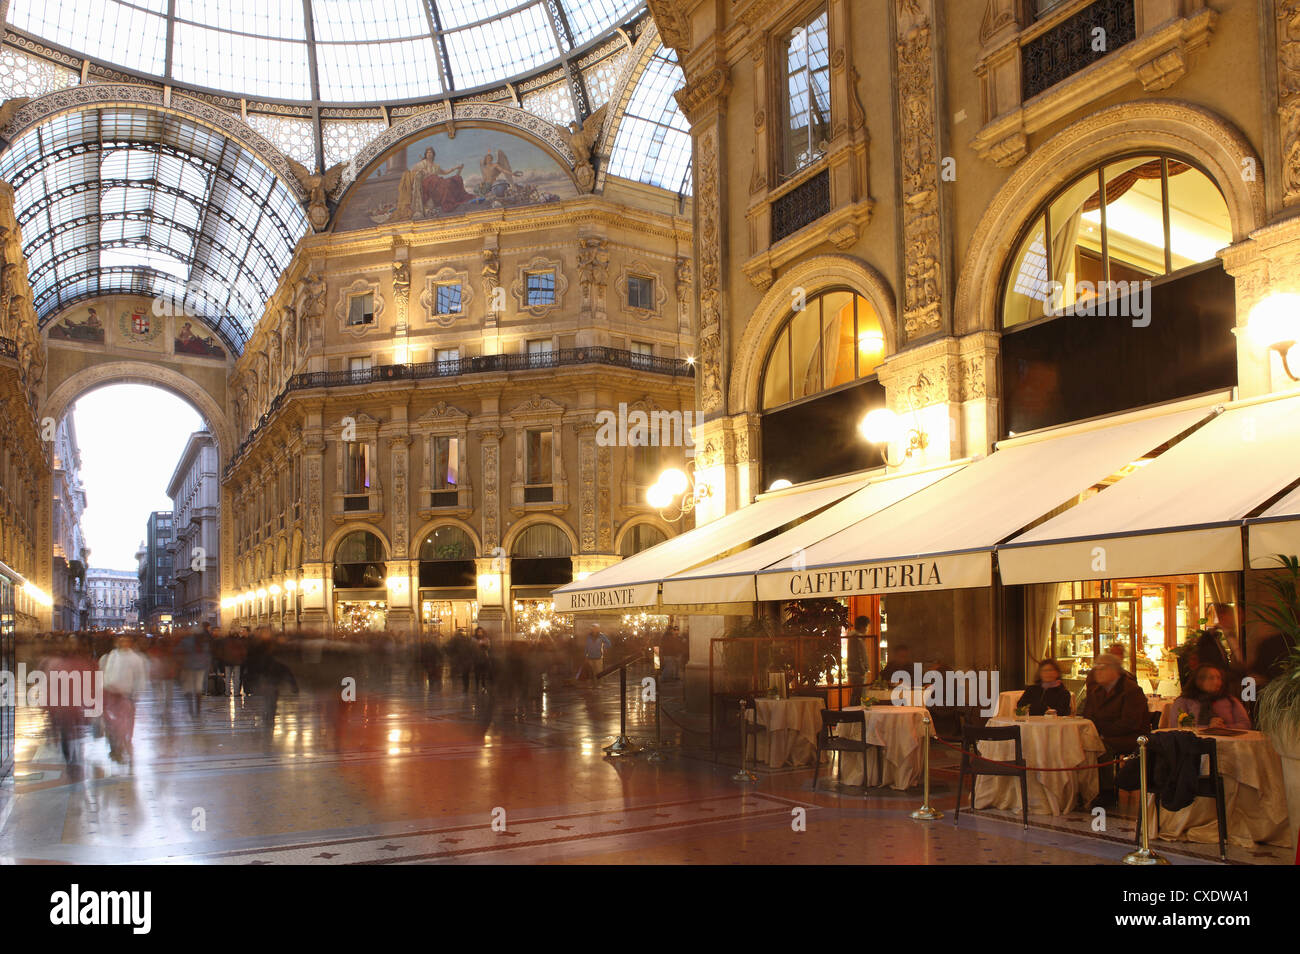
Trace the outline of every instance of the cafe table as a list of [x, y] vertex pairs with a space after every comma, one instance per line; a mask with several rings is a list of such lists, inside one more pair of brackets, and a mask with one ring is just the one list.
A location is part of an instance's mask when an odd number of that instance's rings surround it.
[[[843, 760], [840, 768], [842, 784], [858, 786], [865, 784], [870, 787], [886, 786], [899, 790], [904, 790], [920, 783], [922, 774], [923, 742], [926, 730], [924, 719], [927, 710], [922, 706], [897, 706], [887, 703], [877, 703], [866, 707], [847, 707], [842, 711], [849, 713], [860, 711], [865, 712], [866, 741], [872, 745], [883, 746], [883, 753], [869, 753], [869, 773], [863, 763], [863, 755], [855, 752], [841, 752], [838, 757]], [[856, 722], [837, 725], [836, 732], [841, 738], [858, 740], [862, 739], [862, 726]], [[932, 724], [929, 733], [934, 734]]]
[[795, 696], [787, 698], [756, 698], [754, 713], [747, 713], [746, 717], [757, 721], [766, 730], [756, 737], [755, 750], [749, 756], [775, 769], [787, 765], [811, 765], [815, 758], [817, 736], [821, 728], [820, 712], [825, 707], [820, 697]]
[[[1047, 769], [1063, 769], [1096, 764], [1101, 761], [1104, 745], [1092, 721], [1077, 717], [1041, 716], [992, 717], [987, 726], [1019, 726], [1021, 731], [1022, 753], [1027, 765]], [[1029, 812], [1034, 814], [1059, 816], [1070, 812], [1076, 803], [1086, 803], [1096, 796], [1098, 789], [1097, 769], [1085, 768], [1078, 771], [1032, 771], [1028, 772]], [[1014, 776], [979, 776], [975, 784], [975, 804], [977, 808], [993, 808], [1017, 812], [1021, 811], [1019, 778]], [[977, 752], [991, 760], [1014, 761], [1014, 741], [978, 743]]]
[[[1002, 718], [1010, 718], [1014, 716], [1017, 702], [1024, 692], [1024, 688], [1014, 690], [1004, 691], [999, 694], [997, 717]], [[1162, 712], [1172, 703], [1173, 699], [1169, 697], [1163, 697], [1147, 694], [1148, 711], [1152, 712]]]
[[[1264, 734], [1254, 730], [1242, 730], [1230, 735], [1208, 735], [1198, 728], [1197, 735], [1216, 740], [1220, 774], [1224, 782], [1228, 840], [1235, 845], [1247, 848], [1258, 842], [1281, 846], [1291, 846], [1291, 834], [1280, 758]], [[1148, 798], [1148, 828], [1161, 839], [1217, 844], [1218, 836], [1215, 802], [1209, 797], [1198, 798], [1190, 805], [1178, 811], [1160, 810], [1159, 831], [1154, 833], [1154, 796]], [[1208, 774], [1208, 755], [1203, 761], [1202, 772]]]
[[[897, 690], [899, 698], [905, 701], [906, 705], [922, 707], [925, 705], [925, 687], [914, 687], [912, 688], [901, 688]], [[863, 690], [863, 700], [870, 700], [875, 703], [893, 704], [896, 690], [892, 688], [875, 688]]]

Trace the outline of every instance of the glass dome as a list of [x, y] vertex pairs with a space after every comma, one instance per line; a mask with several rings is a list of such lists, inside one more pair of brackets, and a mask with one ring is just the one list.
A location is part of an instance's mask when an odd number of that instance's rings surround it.
[[9, 0], [8, 27], [45, 44], [175, 86], [220, 92], [253, 99], [339, 104], [388, 103], [426, 99], [516, 80], [577, 56], [643, 12], [644, 0], [383, 0], [101, 0]]

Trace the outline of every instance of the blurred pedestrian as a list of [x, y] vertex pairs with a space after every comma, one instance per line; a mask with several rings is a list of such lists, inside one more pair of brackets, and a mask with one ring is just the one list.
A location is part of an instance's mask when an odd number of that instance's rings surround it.
[[105, 730], [109, 740], [111, 760], [123, 762], [133, 757], [133, 735], [135, 719], [135, 698], [148, 686], [149, 668], [147, 658], [134, 648], [132, 636], [124, 635], [118, 639], [116, 648], [107, 654], [100, 663], [104, 681], [104, 710]]

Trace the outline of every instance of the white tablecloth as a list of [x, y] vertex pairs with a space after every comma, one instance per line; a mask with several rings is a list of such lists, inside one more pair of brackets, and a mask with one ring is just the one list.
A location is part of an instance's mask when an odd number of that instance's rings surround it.
[[[1016, 704], [1025, 690], [1019, 689], [999, 693], [997, 718], [1010, 718], [1014, 716]], [[1162, 712], [1173, 702], [1172, 698], [1164, 698], [1151, 695], [1147, 695], [1148, 707], [1150, 712]]]
[[[1224, 782], [1228, 835], [1230, 842], [1244, 848], [1259, 842], [1283, 846], [1291, 846], [1291, 837], [1280, 758], [1262, 732], [1249, 731], [1236, 736], [1205, 736], [1217, 741], [1219, 769]], [[1205, 797], [1176, 812], [1160, 809], [1159, 838], [1166, 840], [1182, 840], [1216, 845], [1218, 838], [1214, 799]], [[1149, 799], [1148, 824], [1154, 826], [1154, 794]]]
[[[883, 689], [872, 689], [864, 690], [863, 699], [869, 699], [876, 703], [893, 704], [895, 691], [892, 687]], [[925, 687], [918, 687], [901, 690], [901, 696], [909, 706], [924, 707]]]
[[[1091, 721], [1076, 717], [1027, 716], [1018, 719], [995, 717], [987, 723], [989, 727], [1015, 725], [1021, 728], [1022, 752], [1027, 765], [1048, 768], [1064, 768], [1098, 763], [1105, 746]], [[1077, 802], [1086, 803], [1096, 796], [1098, 789], [1097, 769], [1085, 769], [1077, 772], [1028, 772], [1028, 788], [1031, 814], [1061, 815], [1070, 811]], [[976, 807], [990, 807], [1017, 812], [1021, 811], [1019, 778], [1012, 776], [980, 776], [976, 783]], [[1014, 741], [979, 743], [978, 754], [1001, 761], [1013, 761], [1015, 752]]]
[[[815, 757], [817, 735], [821, 728], [820, 712], [824, 707], [823, 701], [816, 697], [792, 697], [787, 699], [758, 698], [755, 707], [758, 724], [767, 729], [756, 738], [756, 751], [751, 751], [748, 756], [775, 768], [787, 765], [811, 765]], [[747, 709], [747, 718], [755, 717]]]
[[[866, 715], [866, 742], [884, 747], [882, 758], [873, 753], [869, 755], [870, 773], [865, 783], [869, 786], [885, 786], [903, 790], [920, 783], [922, 776], [923, 741], [925, 732], [923, 717], [926, 711], [923, 707], [877, 704], [870, 706], [845, 708], [845, 712], [864, 711]], [[865, 772], [862, 755], [853, 751], [838, 754], [843, 760], [841, 768], [842, 782], [847, 785], [863, 785]], [[850, 723], [838, 726], [836, 731], [842, 738], [861, 739], [861, 726]]]

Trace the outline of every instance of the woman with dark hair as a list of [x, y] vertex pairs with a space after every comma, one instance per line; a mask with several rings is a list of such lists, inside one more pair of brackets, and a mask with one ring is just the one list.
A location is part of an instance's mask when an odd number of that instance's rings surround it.
[[1070, 692], [1062, 683], [1059, 664], [1054, 659], [1045, 659], [1039, 663], [1036, 682], [1028, 687], [1017, 701], [1017, 708], [1027, 707], [1030, 715], [1045, 715], [1049, 709], [1059, 716], [1070, 716], [1072, 711], [1072, 698]]
[[1196, 726], [1251, 729], [1250, 718], [1241, 702], [1232, 695], [1225, 693], [1225, 679], [1223, 670], [1214, 665], [1202, 664], [1195, 670], [1180, 696], [1166, 709], [1161, 721], [1162, 727], [1169, 728], [1178, 727], [1180, 715], [1188, 713]]

